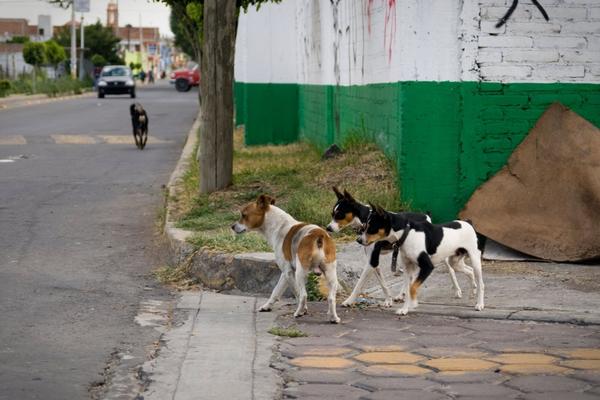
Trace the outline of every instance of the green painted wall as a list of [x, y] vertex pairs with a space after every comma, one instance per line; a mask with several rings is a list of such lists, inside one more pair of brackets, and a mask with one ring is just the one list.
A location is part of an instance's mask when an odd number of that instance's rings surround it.
[[237, 126], [245, 124], [246, 117], [245, 119], [246, 108], [245, 104], [246, 100], [245, 91], [245, 84], [238, 82], [234, 82], [234, 93], [235, 115], [235, 125]]
[[[266, 144], [281, 144], [293, 142], [298, 139], [298, 116], [299, 86], [295, 84], [266, 84], [244, 83], [242, 88], [237, 85], [237, 91], [243, 93], [244, 98], [242, 102], [244, 108], [242, 116], [247, 134], [245, 140], [247, 145]], [[236, 106], [240, 102], [236, 99]]]
[[600, 127], [600, 85], [565, 83], [538, 84], [520, 83], [508, 84], [479, 82], [397, 82], [397, 83], [342, 87], [317, 85], [240, 84], [245, 97], [246, 140], [248, 144], [286, 143], [304, 138], [323, 148], [334, 142], [341, 143], [348, 134], [359, 134], [374, 140], [398, 167], [402, 198], [416, 210], [431, 211], [435, 220], [447, 220], [455, 217], [475, 189], [500, 169], [546, 108], [554, 101], [559, 101]]

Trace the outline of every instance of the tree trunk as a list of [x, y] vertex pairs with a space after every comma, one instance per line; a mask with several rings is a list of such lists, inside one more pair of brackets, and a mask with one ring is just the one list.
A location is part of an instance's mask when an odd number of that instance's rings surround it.
[[204, 0], [204, 20], [203, 24], [204, 36], [201, 64], [201, 87], [202, 103], [201, 108], [202, 120], [198, 156], [200, 172], [200, 193], [208, 193], [225, 188], [232, 183], [233, 151], [233, 68], [237, 17], [236, 10], [236, 0]]

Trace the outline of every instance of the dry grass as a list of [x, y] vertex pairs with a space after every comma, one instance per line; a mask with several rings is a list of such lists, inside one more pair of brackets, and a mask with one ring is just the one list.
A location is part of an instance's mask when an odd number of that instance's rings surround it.
[[[265, 250], [267, 244], [259, 238], [246, 239], [236, 238], [228, 233], [229, 227], [238, 217], [240, 207], [264, 193], [275, 197], [278, 205], [299, 220], [325, 226], [330, 220], [330, 214], [336, 198], [330, 187], [335, 185], [349, 190], [357, 199], [373, 201], [387, 208], [398, 210], [402, 209], [393, 166], [374, 145], [358, 141], [345, 146], [344, 153], [332, 159], [322, 160], [319, 151], [307, 143], [297, 143], [281, 146], [264, 146], [244, 147], [243, 142], [243, 130], [237, 129], [234, 136], [234, 183], [230, 188], [207, 195], [199, 196], [195, 194], [198, 183], [197, 165], [186, 175], [184, 192], [178, 200], [179, 210], [187, 210], [179, 220], [178, 227], [200, 232], [193, 241], [199, 246], [219, 250], [236, 252]], [[341, 239], [354, 239], [353, 235], [343, 235], [337, 235]]]

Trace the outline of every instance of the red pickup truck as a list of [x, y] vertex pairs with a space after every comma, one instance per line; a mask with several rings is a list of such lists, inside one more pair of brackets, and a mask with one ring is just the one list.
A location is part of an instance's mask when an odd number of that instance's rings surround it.
[[200, 82], [200, 74], [199, 65], [195, 63], [189, 63], [187, 67], [172, 72], [170, 76], [170, 83], [174, 84], [177, 91], [182, 92], [186, 92], [190, 90], [194, 86], [198, 86]]

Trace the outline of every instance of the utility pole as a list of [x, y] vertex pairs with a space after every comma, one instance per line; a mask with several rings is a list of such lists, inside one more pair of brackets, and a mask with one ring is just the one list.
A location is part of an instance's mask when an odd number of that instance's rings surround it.
[[83, 80], [85, 76], [84, 65], [84, 17], [82, 12], [81, 16], [80, 37], [80, 57], [79, 76], [79, 80]]
[[76, 47], [76, 40], [75, 17], [75, 2], [73, 1], [71, 5], [72, 10], [71, 15], [71, 55], [70, 59], [71, 73], [71, 78], [76, 80], [77, 76], [77, 70]]

